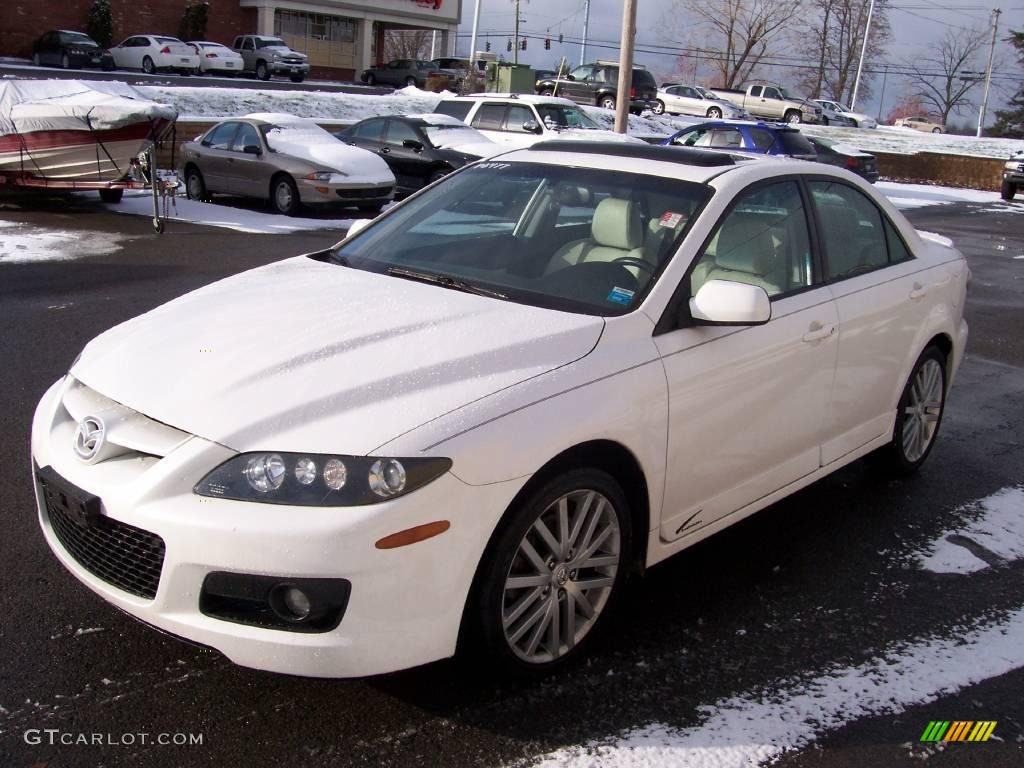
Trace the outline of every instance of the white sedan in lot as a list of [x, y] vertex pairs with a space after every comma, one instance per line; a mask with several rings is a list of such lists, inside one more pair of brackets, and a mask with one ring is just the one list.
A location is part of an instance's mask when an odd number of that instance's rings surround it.
[[154, 35], [137, 35], [128, 38], [110, 50], [118, 69], [140, 69], [149, 75], [162, 70], [171, 70], [186, 73], [198, 73], [200, 69], [199, 57], [194, 49], [177, 38]]
[[244, 70], [244, 61], [241, 55], [224, 45], [219, 43], [207, 41], [191, 41], [186, 44], [198, 55], [200, 73], [208, 74], [234, 76]]
[[204, 287], [99, 335], [39, 402], [31, 429], [39, 521], [52, 552], [78, 579], [113, 605], [161, 629], [217, 649], [238, 664], [285, 673], [341, 677], [381, 673], [449, 657], [460, 648], [485, 651], [497, 665], [521, 671], [550, 669], [582, 652], [620, 594], [627, 575], [658, 562], [863, 456], [898, 474], [916, 471], [931, 452], [968, 335], [963, 312], [969, 268], [948, 241], [919, 233], [869, 184], [842, 169], [790, 160], [747, 160], [693, 149], [555, 141], [468, 166], [408, 199], [329, 250], [271, 264]]

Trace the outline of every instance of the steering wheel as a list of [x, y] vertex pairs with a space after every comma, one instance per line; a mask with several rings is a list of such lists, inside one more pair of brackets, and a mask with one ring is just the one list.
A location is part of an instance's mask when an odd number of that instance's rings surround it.
[[657, 268], [649, 262], [643, 259], [635, 257], [626, 256], [613, 259], [611, 263], [621, 264], [624, 266], [634, 266], [646, 271], [653, 276]]

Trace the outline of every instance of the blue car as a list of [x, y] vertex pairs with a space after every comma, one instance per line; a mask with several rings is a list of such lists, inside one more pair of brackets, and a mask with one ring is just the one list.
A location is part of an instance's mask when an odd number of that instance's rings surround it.
[[808, 140], [798, 129], [785, 125], [748, 121], [706, 121], [682, 129], [665, 140], [661, 144], [688, 147], [701, 147], [793, 157], [812, 161], [817, 159], [815, 149]]

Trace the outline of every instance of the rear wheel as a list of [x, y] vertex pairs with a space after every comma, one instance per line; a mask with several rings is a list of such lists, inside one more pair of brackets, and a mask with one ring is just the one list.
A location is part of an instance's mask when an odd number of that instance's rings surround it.
[[660, 100], [656, 100], [652, 110], [655, 115], [660, 115], [665, 113], [665, 107], [664, 103]]
[[32, 56], [32, 61], [33, 65], [37, 67], [41, 66], [41, 58], [39, 53], [35, 52]]
[[712, 107], [707, 110], [707, 117], [711, 119], [721, 119], [723, 115], [721, 108], [717, 107]]
[[541, 91], [540, 95], [548, 97], [550, 97], [554, 96], [554, 92], [552, 88], [546, 88]]
[[281, 175], [274, 178], [271, 184], [271, 202], [275, 210], [279, 213], [290, 216], [296, 215], [301, 204], [297, 187], [292, 178], [286, 175]]
[[154, 74], [156, 70], [153, 60], [149, 56], [145, 56], [142, 62], [142, 67], [143, 71], [147, 74]]
[[613, 111], [616, 107], [616, 99], [612, 96], [603, 96], [599, 101], [599, 106]]
[[942, 132], [940, 128], [936, 127], [937, 128], [933, 128], [931, 132], [934, 134], [937, 134]]
[[476, 604], [473, 614], [479, 650], [509, 670], [521, 672], [545, 672], [575, 658], [607, 616], [624, 583], [631, 550], [630, 508], [616, 479], [602, 471], [588, 468], [568, 471], [551, 479], [510, 512], [482, 559], [474, 593]]
[[371, 86], [375, 85], [377, 81], [375, 77], [371, 72], [366, 75], [365, 81], [367, 85]]
[[120, 188], [99, 189], [99, 198], [105, 203], [115, 204], [120, 202], [123, 197], [124, 190]]
[[1001, 196], [1003, 200], [1010, 201], [1014, 199], [1016, 190], [1016, 185], [1010, 182], [1003, 180], [1001, 187]]
[[946, 388], [946, 360], [941, 350], [934, 346], [929, 346], [919, 357], [912, 370], [898, 404], [894, 433], [891, 442], [871, 455], [872, 463], [888, 474], [899, 476], [912, 474], [922, 465], [932, 449], [942, 418]]
[[789, 123], [796, 124], [802, 122], [802, 116], [800, 111], [795, 109], [790, 109], [785, 114], [785, 121]]
[[417, 83], [414, 77], [408, 76], [405, 80], [405, 87], [416, 87]]
[[259, 80], [266, 81], [270, 80], [271, 74], [266, 62], [262, 61], [257, 63], [256, 72], [256, 76]]
[[69, 57], [67, 53], [63, 53], [61, 59], [61, 68], [65, 69], [69, 69], [71, 65], [70, 66], [70, 61]]

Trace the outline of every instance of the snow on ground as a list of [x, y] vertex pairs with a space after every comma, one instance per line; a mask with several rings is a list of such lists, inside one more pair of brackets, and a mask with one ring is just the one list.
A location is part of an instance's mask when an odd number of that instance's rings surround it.
[[[286, 234], [302, 230], [347, 230], [354, 220], [360, 217], [324, 219], [291, 217], [263, 211], [184, 199], [176, 198], [170, 210], [169, 223], [181, 221], [231, 229], [236, 231], [261, 234]], [[153, 210], [151, 196], [147, 193], [139, 193], [132, 195], [126, 194], [120, 203], [106, 205], [107, 209], [113, 212], [151, 217]], [[0, 231], [0, 240], [4, 234]]]
[[70, 231], [47, 229], [0, 219], [0, 265], [44, 261], [62, 261], [86, 256], [103, 255], [119, 250], [122, 237], [116, 234], [78, 230]]
[[1024, 141], [998, 138], [980, 138], [947, 134], [928, 134], [908, 128], [884, 126], [874, 129], [864, 129], [801, 125], [801, 130], [808, 135], [836, 140], [868, 152], [884, 152], [900, 154], [911, 154], [919, 152], [930, 152], [1005, 159], [1024, 148]]
[[677, 728], [660, 722], [632, 729], [610, 739], [564, 748], [537, 759], [542, 768], [744, 768], [772, 762], [787, 752], [807, 746], [824, 733], [866, 716], [899, 713], [914, 705], [930, 702], [985, 680], [1024, 666], [1024, 608], [996, 622], [974, 626], [951, 638], [926, 638], [906, 645], [890, 647], [883, 655], [857, 666], [832, 666], [814, 679], [783, 680], [700, 709], [704, 721], [696, 727]]
[[954, 203], [1000, 204], [1001, 200], [999, 193], [993, 192], [929, 185], [886, 182], [879, 182], [874, 186], [883, 192], [897, 208], [907, 209]]
[[933, 572], [965, 574], [989, 568], [989, 563], [976, 556], [960, 543], [965, 539], [991, 553], [1000, 559], [1009, 561], [1024, 558], [1024, 487], [1012, 487], [1003, 489], [988, 497], [965, 506], [962, 510], [974, 515], [963, 527], [945, 532], [913, 557], [920, 567]]

